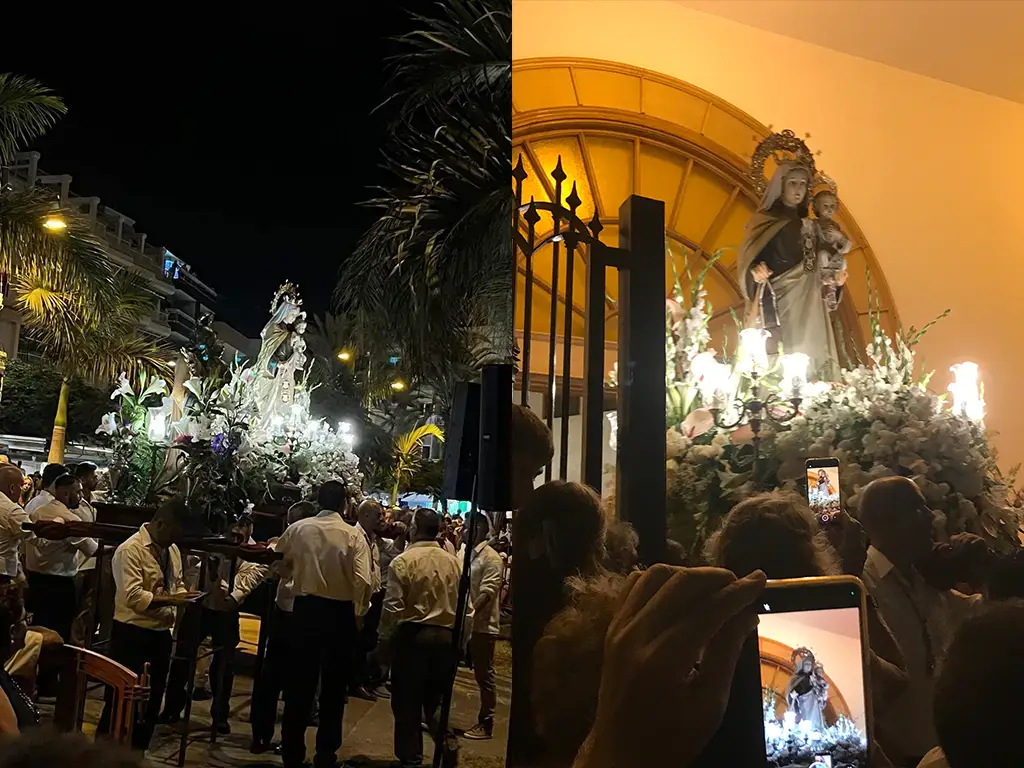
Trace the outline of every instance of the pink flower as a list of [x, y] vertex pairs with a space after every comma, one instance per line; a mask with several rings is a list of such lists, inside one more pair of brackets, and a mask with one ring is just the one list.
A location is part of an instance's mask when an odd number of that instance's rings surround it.
[[691, 439], [703, 434], [714, 428], [714, 417], [709, 409], [701, 408], [693, 411], [689, 414], [680, 426], [680, 430], [683, 435]]

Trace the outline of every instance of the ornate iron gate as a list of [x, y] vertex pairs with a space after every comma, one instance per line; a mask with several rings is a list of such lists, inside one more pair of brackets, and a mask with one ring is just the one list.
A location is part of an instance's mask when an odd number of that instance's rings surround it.
[[[632, 522], [640, 537], [641, 560], [651, 563], [661, 558], [665, 540], [665, 429], [665, 307], [666, 287], [664, 203], [632, 194], [619, 208], [619, 247], [606, 246], [599, 238], [603, 227], [597, 213], [588, 225], [576, 214], [582, 203], [574, 184], [563, 201], [565, 176], [560, 156], [550, 176], [551, 201], [523, 200], [523, 186], [528, 177], [521, 154], [513, 172], [515, 203], [512, 231], [517, 272], [524, 277], [522, 349], [519, 382], [521, 403], [527, 406], [531, 388], [542, 386], [546, 401], [544, 417], [548, 427], [553, 429], [557, 406], [559, 421], [559, 455], [545, 468], [545, 480], [552, 479], [557, 461], [557, 477], [565, 479], [568, 473], [570, 432], [570, 393], [572, 386], [572, 325], [574, 306], [574, 276], [577, 253], [586, 265], [582, 392], [582, 480], [599, 492], [601, 488], [605, 396], [605, 335], [606, 267], [615, 267], [619, 272], [617, 421], [616, 502], [619, 518]], [[534, 289], [551, 294], [550, 317], [544, 319], [547, 347], [546, 375], [531, 371]], [[536, 253], [551, 244], [551, 274], [537, 275]], [[561, 398], [557, 397], [559, 381], [556, 373], [561, 329]], [[558, 328], [558, 302], [565, 304], [563, 328]], [[564, 292], [559, 296], [560, 274], [564, 264]], [[538, 226], [549, 218], [550, 230]]]

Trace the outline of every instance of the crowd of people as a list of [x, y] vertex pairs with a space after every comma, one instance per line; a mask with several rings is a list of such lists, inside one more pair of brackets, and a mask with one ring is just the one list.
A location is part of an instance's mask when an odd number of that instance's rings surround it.
[[[5, 671], [0, 672], [0, 735], [18, 734], [40, 722], [36, 702], [56, 695], [59, 667], [46, 664], [46, 647], [83, 643], [87, 632], [101, 642], [95, 647], [139, 674], [149, 666], [149, 699], [134, 723], [131, 741], [135, 750], [147, 750], [157, 724], [177, 724], [185, 714], [191, 674], [200, 644], [209, 639], [213, 647], [210, 677], [213, 728], [227, 734], [233, 678], [232, 661], [239, 639], [239, 606], [267, 579], [276, 582], [265, 659], [254, 685], [251, 705], [252, 753], [281, 753], [286, 767], [306, 765], [306, 729], [316, 726], [315, 767], [336, 765], [347, 698], [389, 699], [395, 720], [394, 747], [401, 766], [422, 764], [424, 726], [436, 726], [439, 707], [461, 657], [471, 659], [481, 698], [478, 721], [461, 735], [469, 739], [491, 739], [496, 702], [493, 659], [507, 593], [508, 545], [496, 520], [482, 513], [467, 521], [429, 509], [389, 509], [369, 498], [355, 504], [352, 491], [341, 481], [325, 481], [312, 501], [299, 501], [289, 509], [282, 534], [261, 545], [253, 541], [251, 519], [236, 520], [225, 534], [233, 544], [259, 552], [268, 547], [280, 556], [270, 565], [222, 554], [193, 555], [181, 542], [199, 531], [183, 499], [171, 498], [109, 557], [111, 584], [96, 601], [98, 539], [28, 531], [23, 523], [96, 522], [97, 466], [86, 463], [71, 467], [50, 463], [35, 482], [12, 463], [0, 465], [0, 650]], [[452, 642], [466, 543], [471, 544], [467, 619], [459, 649]], [[110, 729], [109, 697], [97, 729], [102, 734]], [[279, 702], [283, 699], [280, 741], [274, 740]], [[101, 604], [110, 601], [108, 627]], [[454, 752], [453, 736], [444, 742]]]
[[[767, 580], [845, 574], [861, 577], [867, 591], [873, 743], [871, 766], [902, 768], [951, 768], [1024, 763], [1024, 751], [1009, 724], [1020, 707], [998, 691], [1012, 691], [1020, 674], [1024, 629], [1024, 551], [996, 554], [980, 536], [963, 534], [938, 542], [933, 513], [910, 478], [880, 478], [863, 489], [856, 517], [844, 512], [824, 525], [799, 496], [777, 492], [759, 494], [736, 505], [702, 551], [687, 558], [676, 542], [668, 542], [663, 563], [643, 570], [636, 562], [629, 532], [607, 520], [600, 498], [581, 485], [555, 481], [527, 495], [514, 530], [520, 553], [515, 589], [529, 588], [535, 612], [516, 615], [514, 642], [527, 646], [515, 649], [529, 664], [525, 684], [514, 688], [510, 765], [595, 767], [626, 765], [720, 766], [730, 740], [750, 735], [724, 732], [734, 724], [722, 724], [741, 647], [757, 626], [756, 605]], [[529, 693], [529, 722], [516, 724], [516, 693]], [[516, 457], [528, 466], [546, 462], [544, 452]]]

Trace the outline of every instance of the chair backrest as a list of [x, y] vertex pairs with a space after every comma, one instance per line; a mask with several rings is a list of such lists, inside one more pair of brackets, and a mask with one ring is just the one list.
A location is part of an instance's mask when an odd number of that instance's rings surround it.
[[55, 707], [55, 726], [62, 731], [81, 731], [84, 711], [84, 699], [89, 681], [102, 683], [112, 691], [109, 735], [117, 743], [126, 743], [130, 741], [136, 706], [149, 699], [148, 663], [141, 676], [114, 660], [93, 651], [66, 644], [62, 649], [63, 661], [60, 689]]

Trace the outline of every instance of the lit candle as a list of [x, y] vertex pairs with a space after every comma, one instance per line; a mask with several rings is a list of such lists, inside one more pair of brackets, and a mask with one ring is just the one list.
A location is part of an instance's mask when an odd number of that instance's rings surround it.
[[757, 373], [768, 367], [768, 358], [766, 348], [766, 341], [771, 335], [766, 329], [748, 328], [740, 332], [741, 367], [744, 371], [750, 373]]
[[954, 382], [949, 385], [948, 390], [953, 394], [953, 409], [955, 413], [977, 421], [983, 420], [985, 403], [981, 396], [977, 364], [970, 362], [964, 362], [951, 366], [950, 370], [954, 376]]
[[807, 370], [810, 362], [808, 355], [801, 353], [790, 353], [782, 356], [781, 361], [783, 372], [781, 387], [784, 394], [794, 397], [801, 397], [803, 387], [807, 380]]

